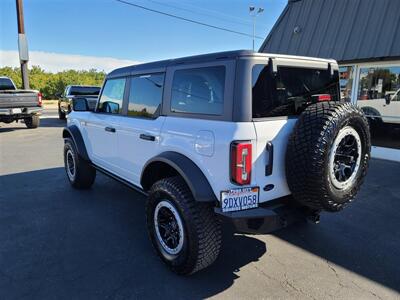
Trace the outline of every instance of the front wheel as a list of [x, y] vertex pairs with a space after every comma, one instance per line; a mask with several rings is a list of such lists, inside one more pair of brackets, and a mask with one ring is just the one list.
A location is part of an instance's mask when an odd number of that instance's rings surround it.
[[96, 171], [88, 162], [84, 160], [79, 156], [74, 143], [72, 139], [66, 137], [64, 148], [64, 158], [65, 170], [70, 183], [74, 188], [81, 189], [86, 189], [90, 188], [93, 184], [96, 176]]
[[60, 120], [65, 120], [66, 118], [66, 116], [65, 112], [62, 111], [59, 105], [58, 107], [58, 115]]
[[163, 261], [170, 269], [176, 273], [184, 275], [192, 274], [212, 264], [216, 259], [220, 251], [221, 239], [221, 230], [220, 223], [209, 204], [196, 202], [183, 179], [179, 177], [173, 177], [160, 180], [153, 185], [150, 191], [146, 207], [147, 225], [150, 238], [153, 245], [158, 254]]

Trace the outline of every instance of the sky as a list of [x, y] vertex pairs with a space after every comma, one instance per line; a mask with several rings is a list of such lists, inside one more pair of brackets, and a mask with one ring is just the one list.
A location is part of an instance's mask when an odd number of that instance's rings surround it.
[[[127, 5], [114, 0], [24, 0], [25, 29], [30, 53], [30, 65], [38, 65], [48, 71], [54, 72], [67, 69], [87, 69], [94, 68], [108, 72], [117, 67], [138, 63], [205, 53], [239, 49], [251, 49], [253, 38], [201, 26]], [[252, 5], [266, 9], [256, 19], [256, 35], [265, 38], [286, 5], [287, 0], [123, 0], [125, 1], [185, 18], [245, 33], [252, 35], [252, 21], [247, 8]], [[0, 0], [0, 66], [18, 66], [17, 28], [15, 0]], [[263, 39], [256, 39], [256, 50], [260, 47]]]

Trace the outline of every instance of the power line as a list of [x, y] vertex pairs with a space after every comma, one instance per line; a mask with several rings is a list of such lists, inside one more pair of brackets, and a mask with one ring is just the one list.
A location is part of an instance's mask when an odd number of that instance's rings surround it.
[[[121, 0], [115, 0], [115, 1], [128, 5], [135, 7], [152, 12], [167, 16], [188, 22], [207, 27], [236, 34], [249, 37], [254, 37], [250, 34], [249, 34], [242, 32], [237, 31], [226, 28], [213, 25], [201, 22], [183, 17], [164, 12], [136, 4], [127, 1]], [[264, 40], [263, 39], [265, 38], [259, 36], [255, 36], [255, 38]]]
[[[207, 10], [203, 8], [192, 6], [195, 9], [191, 9], [182, 7], [175, 5], [154, 0], [147, 0], [150, 2], [167, 7], [173, 8], [179, 10], [202, 15], [214, 18], [214, 19], [218, 19], [224, 22], [227, 22], [235, 24], [240, 24], [246, 26], [251, 26], [251, 22], [247, 20], [238, 17], [226, 15], [214, 10]], [[197, 10], [209, 11], [211, 13], [200, 12]], [[211, 14], [213, 13], [221, 15], [220, 17], [216, 15]], [[233, 18], [234, 18], [241, 21], [234, 21]], [[185, 5], [184, 3], [180, 3], [180, 5]]]
[[[227, 14], [220, 11], [213, 10], [208, 8], [196, 6], [191, 3], [183, 2], [179, 3], [179, 4], [187, 7], [191, 7], [195, 9], [217, 14], [221, 16], [228, 17], [226, 18], [234, 19], [242, 21], [242, 22], [239, 23], [249, 25], [251, 26], [252, 22], [247, 19], [232, 15]], [[258, 23], [262, 25], [267, 26], [265, 23]], [[198, 13], [197, 10], [196, 13]]]

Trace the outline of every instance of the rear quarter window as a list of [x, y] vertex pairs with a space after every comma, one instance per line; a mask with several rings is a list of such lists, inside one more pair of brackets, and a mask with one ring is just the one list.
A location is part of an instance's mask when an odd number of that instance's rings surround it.
[[225, 66], [214, 66], [210, 67], [206, 67], [189, 69], [176, 70], [174, 73], [171, 96], [171, 111], [178, 113], [207, 114], [205, 115], [222, 115], [224, 106], [225, 72]]
[[252, 70], [252, 114], [253, 118], [258, 118], [284, 116], [293, 116], [298, 115], [309, 105], [313, 103], [315, 95], [324, 94], [329, 94], [332, 101], [340, 101], [338, 71], [334, 71], [333, 76], [328, 69], [312, 69], [293, 67], [278, 67], [277, 72], [274, 74], [267, 65], [255, 65]]

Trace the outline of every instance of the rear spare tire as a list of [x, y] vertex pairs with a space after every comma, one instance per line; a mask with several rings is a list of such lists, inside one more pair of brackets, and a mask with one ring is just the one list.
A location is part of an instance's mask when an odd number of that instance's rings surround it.
[[295, 199], [301, 204], [315, 210], [339, 211], [349, 202], [353, 200], [363, 181], [368, 167], [371, 146], [368, 122], [361, 109], [349, 103], [329, 102], [324, 102], [310, 105], [300, 116], [289, 139], [286, 155], [286, 175], [288, 185]]

